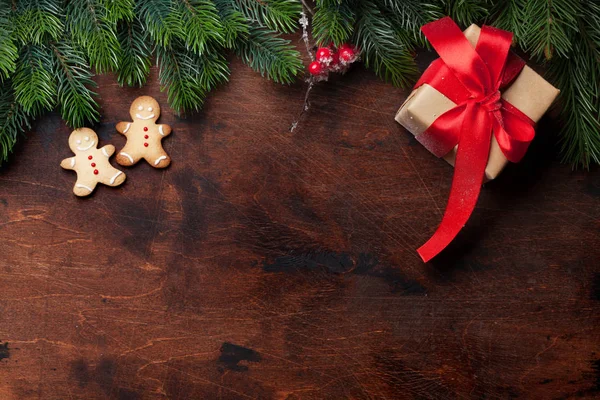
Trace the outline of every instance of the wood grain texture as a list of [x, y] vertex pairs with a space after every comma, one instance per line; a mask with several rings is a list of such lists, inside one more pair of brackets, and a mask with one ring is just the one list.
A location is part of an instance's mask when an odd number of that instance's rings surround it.
[[432, 263], [423, 265], [415, 251], [435, 230], [445, 206], [454, 170], [444, 161], [433, 157], [393, 120], [406, 94], [359, 68], [314, 88], [311, 109], [293, 135], [287, 131], [300, 110], [304, 96], [304, 84], [286, 87], [267, 82], [235, 60], [230, 83], [211, 94], [202, 112], [182, 120], [171, 113], [152, 70], [151, 85], [143, 89], [119, 88], [111, 75], [98, 78], [103, 118], [97, 129], [101, 146], [111, 143], [121, 149], [125, 139], [115, 131], [116, 121], [127, 120], [130, 102], [141, 94], [154, 95], [164, 107], [160, 122], [171, 125], [174, 133], [162, 142], [174, 161], [168, 169], [158, 171], [145, 164], [126, 169], [128, 180], [119, 188], [99, 187], [90, 199], [77, 199], [70, 191], [76, 176], [58, 167], [61, 159], [70, 155], [67, 140], [70, 131], [55, 113], [40, 121], [0, 173], [0, 399], [314, 399], [597, 398], [600, 394], [600, 172], [575, 172], [555, 160], [555, 121], [550, 116], [540, 122], [538, 136], [522, 164], [509, 166], [498, 179], [484, 186], [475, 214], [452, 246]]

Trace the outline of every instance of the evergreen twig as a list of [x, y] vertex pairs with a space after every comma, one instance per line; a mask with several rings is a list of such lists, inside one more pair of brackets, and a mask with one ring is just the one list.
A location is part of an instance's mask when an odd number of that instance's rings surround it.
[[30, 117], [17, 102], [10, 82], [6, 81], [0, 85], [0, 161], [6, 161], [10, 152], [16, 143], [18, 137], [22, 130], [30, 128]]
[[329, 43], [333, 43], [338, 46], [349, 40], [354, 30], [354, 25], [356, 21], [355, 8], [355, 2], [332, 0], [317, 0], [317, 8], [314, 14], [312, 23], [313, 25], [313, 35], [316, 41], [320, 45], [329, 45]]
[[118, 37], [122, 52], [122, 56], [117, 74], [117, 79], [120, 85], [137, 86], [143, 86], [145, 83], [150, 71], [152, 50], [149, 41], [149, 35], [137, 17], [130, 23], [124, 22], [120, 24], [118, 31]]
[[0, 0], [0, 81], [1, 81], [10, 76], [14, 72], [16, 65], [16, 61], [18, 57], [18, 50], [14, 42], [12, 29], [9, 16], [10, 6], [7, 0]]
[[289, 33], [295, 30], [297, 20], [302, 10], [302, 3], [298, 0], [273, 0], [263, 1], [255, 0], [234, 0], [237, 4], [239, 9], [245, 17], [251, 21], [255, 21], [260, 25], [274, 31]]
[[54, 56], [54, 63], [53, 73], [57, 81], [57, 90], [58, 104], [62, 117], [69, 126], [76, 128], [82, 127], [87, 122], [97, 122], [99, 118], [98, 106], [94, 98], [97, 95], [89, 88], [96, 87], [90, 68], [85, 59], [84, 53], [64, 40], [50, 46]]
[[86, 52], [90, 65], [95, 68], [100, 73], [117, 69], [121, 55], [121, 48], [116, 33], [116, 23], [111, 20], [109, 11], [102, 0], [70, 0], [67, 4], [66, 11], [67, 29], [73, 42], [82, 47]]
[[354, 42], [359, 48], [366, 66], [372, 68], [377, 75], [397, 86], [408, 87], [417, 75], [418, 71], [412, 56], [390, 22], [385, 17], [375, 3], [365, 0], [360, 7], [361, 15], [357, 23], [356, 31], [354, 35]]
[[41, 44], [49, 40], [57, 41], [64, 31], [64, 11], [59, 0], [21, 0], [10, 6], [1, 5], [4, 10], [14, 9], [11, 16], [14, 37], [19, 41], [22, 46], [30, 43]]
[[234, 48], [238, 39], [245, 38], [249, 34], [248, 22], [242, 13], [237, 8], [231, 0], [214, 0], [215, 5], [216, 7], [221, 21], [225, 46], [228, 48]]
[[53, 74], [53, 60], [51, 52], [44, 46], [34, 45], [30, 45], [23, 48], [12, 83], [14, 90], [16, 100], [25, 112], [30, 115], [36, 116], [47, 110], [51, 110], [54, 106], [57, 93], [56, 83]]
[[247, 64], [262, 75], [278, 83], [291, 83], [293, 79], [303, 68], [300, 58], [300, 54], [290, 43], [290, 41], [279, 37], [276, 33], [261, 27], [251, 26], [248, 37], [241, 41], [238, 47], [236, 47], [236, 52], [242, 59]]

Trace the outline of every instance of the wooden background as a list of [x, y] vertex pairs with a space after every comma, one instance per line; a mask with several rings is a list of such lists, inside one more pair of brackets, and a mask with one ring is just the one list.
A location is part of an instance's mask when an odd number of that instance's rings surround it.
[[[236, 60], [232, 66], [231, 82], [211, 95], [201, 113], [182, 120], [169, 111], [152, 70], [151, 85], [143, 89], [120, 89], [111, 75], [99, 78], [103, 120], [96, 128], [102, 145], [113, 143], [119, 149], [125, 141], [114, 129], [116, 122], [127, 119], [130, 102], [142, 93], [155, 96], [163, 106], [162, 123], [171, 124], [175, 133], [163, 142], [174, 161], [168, 170], [156, 170], [143, 163], [126, 170], [127, 182], [119, 188], [99, 187], [91, 198], [78, 199], [71, 192], [76, 175], [59, 167], [60, 160], [71, 155], [66, 142], [70, 131], [55, 113], [38, 122], [0, 174], [0, 399], [310, 399], [599, 398], [600, 387], [600, 172], [575, 172], [555, 160], [556, 122], [551, 116], [540, 122], [538, 137], [521, 165], [511, 165], [497, 180], [485, 185], [475, 214], [452, 246], [432, 263], [423, 265], [414, 250], [432, 234], [441, 218], [451, 183], [453, 168], [425, 151], [392, 117], [408, 93], [381, 82], [361, 67], [314, 88], [311, 109], [293, 135], [287, 131], [302, 107], [305, 84], [284, 87], [266, 81]], [[423, 66], [432, 57], [420, 55]]]

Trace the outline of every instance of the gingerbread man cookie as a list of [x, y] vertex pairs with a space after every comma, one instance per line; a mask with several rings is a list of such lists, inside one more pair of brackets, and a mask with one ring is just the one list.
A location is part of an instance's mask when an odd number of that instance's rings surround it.
[[155, 124], [160, 115], [160, 107], [157, 101], [153, 98], [149, 96], [141, 96], [134, 100], [130, 108], [130, 116], [134, 122], [119, 122], [116, 126], [117, 131], [126, 136], [127, 142], [123, 149], [117, 154], [116, 161], [121, 165], [126, 166], [135, 165], [142, 157], [152, 166], [156, 168], [165, 168], [170, 164], [171, 160], [165, 151], [162, 146], [161, 140], [172, 132], [169, 125], [161, 124]]
[[74, 194], [78, 196], [86, 196], [92, 193], [98, 183], [100, 183], [110, 186], [117, 186], [123, 183], [126, 179], [126, 175], [112, 166], [109, 162], [109, 158], [115, 151], [114, 145], [107, 145], [99, 149], [97, 148], [98, 142], [98, 138], [95, 132], [88, 128], [82, 128], [73, 131], [69, 138], [69, 146], [75, 156], [62, 160], [61, 167], [68, 170], [74, 170], [77, 174], [77, 180], [73, 189]]

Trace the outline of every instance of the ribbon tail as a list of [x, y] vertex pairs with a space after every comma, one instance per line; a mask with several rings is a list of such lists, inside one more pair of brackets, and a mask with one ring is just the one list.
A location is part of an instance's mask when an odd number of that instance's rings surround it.
[[468, 220], [474, 209], [479, 195], [489, 154], [492, 131], [492, 122], [487, 112], [481, 109], [481, 106], [475, 103], [471, 103], [466, 106], [462, 125], [463, 133], [460, 140], [456, 156], [455, 171], [449, 198], [445, 213], [439, 227], [431, 238], [417, 250], [423, 261], [427, 262], [441, 252], [456, 236]]

